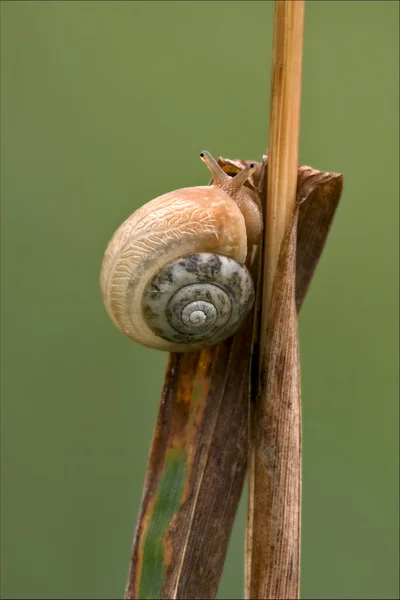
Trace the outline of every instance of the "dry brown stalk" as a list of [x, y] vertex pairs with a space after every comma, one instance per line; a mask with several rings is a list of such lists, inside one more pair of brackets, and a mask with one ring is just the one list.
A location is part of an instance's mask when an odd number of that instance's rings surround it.
[[304, 8], [304, 0], [276, 0], [275, 5], [270, 131], [268, 170], [263, 189], [266, 222], [264, 237], [263, 262], [263, 292], [260, 306], [261, 315], [258, 388], [256, 402], [251, 415], [249, 478], [249, 506], [246, 567], [246, 598], [299, 598], [301, 462], [301, 416], [296, 303], [296, 259], [297, 225], [296, 195], [298, 171], [298, 153]]
[[300, 121], [300, 109], [303, 33], [304, 9], [304, 0], [275, 0], [273, 55], [273, 70], [271, 92], [271, 106], [268, 157], [268, 177], [266, 181], [266, 218], [265, 241], [264, 282], [264, 302], [267, 309], [263, 311], [263, 321], [262, 332], [266, 331], [267, 312], [271, 297], [273, 283], [281, 245], [286, 230], [293, 215], [296, 199]]

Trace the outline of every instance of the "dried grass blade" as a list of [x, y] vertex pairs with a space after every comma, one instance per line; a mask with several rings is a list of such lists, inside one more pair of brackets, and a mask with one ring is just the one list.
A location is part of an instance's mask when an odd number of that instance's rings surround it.
[[298, 169], [297, 192], [297, 201], [299, 205], [299, 211], [297, 231], [296, 262], [296, 305], [299, 312], [326, 242], [341, 195], [343, 187], [343, 176], [337, 173], [323, 172], [315, 170], [307, 166], [302, 166]]
[[[343, 183], [342, 174], [322, 172], [303, 166], [298, 168], [297, 204], [294, 216], [284, 239], [274, 283], [271, 310], [268, 323], [266, 353], [260, 358], [257, 351], [253, 352], [252, 399], [250, 421], [250, 438], [253, 442], [249, 452], [249, 501], [246, 550], [246, 598], [297, 598], [299, 582], [300, 501], [301, 445], [301, 414], [296, 311], [300, 310], [325, 244], [341, 195]], [[259, 306], [255, 327], [259, 337], [260, 310]], [[264, 409], [261, 400], [264, 396], [268, 399]], [[259, 341], [255, 335], [255, 349], [259, 349]]]
[[296, 243], [297, 211], [284, 238], [275, 276], [268, 322], [266, 350], [260, 357], [260, 377], [257, 401], [252, 422], [256, 425], [252, 433], [255, 451], [254, 458], [252, 513], [249, 519], [251, 530], [251, 554], [248, 596], [252, 598], [298, 598], [300, 503], [301, 437], [300, 379], [298, 358], [297, 317], [295, 298]]
[[244, 482], [247, 461], [248, 411], [248, 376], [250, 357], [253, 313], [246, 324], [235, 337], [216, 347], [194, 354], [175, 354], [170, 357], [148, 468], [142, 504], [134, 540], [129, 578], [125, 598], [215, 598], [225, 558], [229, 538]]
[[296, 195], [298, 172], [298, 143], [299, 139], [304, 7], [304, 0], [275, 0], [272, 80], [269, 143], [268, 176], [265, 180], [262, 199], [266, 218], [263, 249], [263, 289], [259, 335], [260, 345], [259, 375], [256, 403], [250, 422], [253, 427], [249, 445], [254, 444], [250, 478], [250, 491], [253, 495], [249, 504], [250, 511], [248, 540], [251, 545], [246, 563], [250, 572], [246, 575], [247, 595], [251, 598], [298, 598], [299, 591], [301, 468], [301, 405], [296, 304], [295, 300], [297, 225]]

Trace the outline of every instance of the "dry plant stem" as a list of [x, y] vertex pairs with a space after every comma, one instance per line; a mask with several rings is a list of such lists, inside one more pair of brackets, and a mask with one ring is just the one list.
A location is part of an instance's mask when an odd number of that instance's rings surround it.
[[[304, 5], [304, 0], [275, 0], [273, 56], [273, 69], [271, 95], [271, 105], [268, 162], [267, 195], [265, 241], [264, 284], [263, 293], [264, 303], [269, 307], [277, 262], [282, 240], [294, 211], [296, 195], [298, 160], [298, 147], [300, 124], [300, 108]], [[267, 314], [264, 310], [262, 332], [266, 331]], [[266, 344], [263, 336], [260, 342]]]
[[263, 192], [266, 218], [263, 249], [263, 288], [261, 310], [259, 376], [257, 399], [250, 420], [253, 429], [251, 439], [254, 447], [249, 466], [249, 488], [250, 496], [247, 540], [246, 581], [246, 598], [299, 598], [299, 576], [301, 468], [301, 418], [296, 303], [295, 299], [297, 219], [296, 200], [298, 168], [298, 152], [304, 7], [304, 0], [275, 0], [272, 91], [268, 170]]

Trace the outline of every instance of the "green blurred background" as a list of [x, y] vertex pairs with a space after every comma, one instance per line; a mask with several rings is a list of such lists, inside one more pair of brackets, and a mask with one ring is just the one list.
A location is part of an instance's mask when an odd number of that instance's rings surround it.
[[[132, 539], [167, 355], [131, 343], [110, 321], [101, 302], [98, 279], [103, 253], [112, 233], [131, 212], [150, 199], [174, 188], [207, 184], [209, 176], [198, 155], [203, 148], [217, 155], [258, 159], [267, 147], [273, 2], [6, 2], [1, 3], [2, 381], [2, 598], [117, 598], [123, 596]], [[398, 319], [399, 4], [395, 2], [312, 2], [306, 2], [306, 13], [300, 161], [319, 169], [343, 172], [346, 186], [327, 246], [300, 317], [304, 434], [302, 562], [302, 598], [398, 598]], [[242, 501], [219, 591], [219, 598], [242, 598], [245, 505]]]

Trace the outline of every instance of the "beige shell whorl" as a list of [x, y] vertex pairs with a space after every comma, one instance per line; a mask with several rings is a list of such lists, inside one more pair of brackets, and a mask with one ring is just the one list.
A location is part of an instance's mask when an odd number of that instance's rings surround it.
[[192, 350], [191, 345], [174, 344], [156, 335], [147, 324], [143, 314], [142, 298], [148, 285], [159, 271], [167, 264], [180, 257], [196, 253], [213, 253], [228, 256], [243, 265], [246, 258], [247, 248], [247, 237], [244, 217], [235, 201], [226, 193], [218, 187], [212, 185], [179, 189], [163, 195], [149, 202], [133, 213], [114, 234], [107, 248], [102, 265], [100, 281], [104, 303], [111, 318], [121, 331], [132, 339], [149, 347], [175, 352]]

